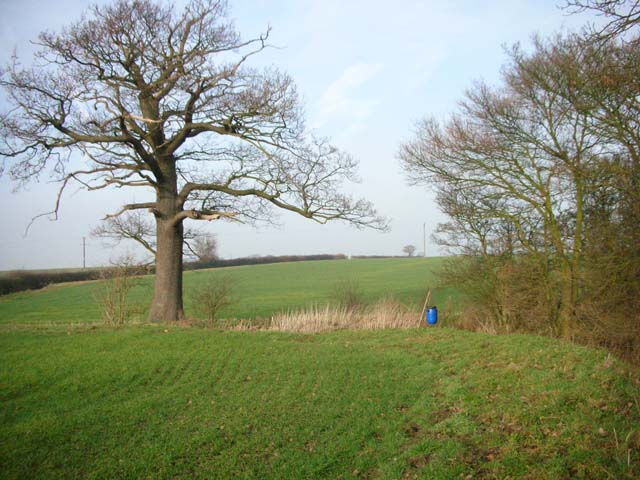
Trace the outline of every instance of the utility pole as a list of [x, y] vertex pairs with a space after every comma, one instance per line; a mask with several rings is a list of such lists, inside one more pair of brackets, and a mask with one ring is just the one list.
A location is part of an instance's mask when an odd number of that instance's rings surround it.
[[83, 237], [83, 269], [87, 268], [86, 267], [86, 237]]
[[427, 258], [426, 257], [426, 223], [427, 222], [423, 223], [423, 257]]

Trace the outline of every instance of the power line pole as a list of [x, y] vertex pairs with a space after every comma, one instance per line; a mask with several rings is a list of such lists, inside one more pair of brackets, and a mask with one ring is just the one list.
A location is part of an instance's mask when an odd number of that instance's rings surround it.
[[427, 258], [426, 257], [426, 223], [427, 222], [423, 223], [423, 257]]
[[83, 269], [87, 268], [86, 267], [86, 237], [83, 237]]

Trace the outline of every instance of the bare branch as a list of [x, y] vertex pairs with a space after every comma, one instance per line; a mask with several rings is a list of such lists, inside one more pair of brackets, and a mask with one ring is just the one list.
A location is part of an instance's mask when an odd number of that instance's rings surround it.
[[611, 39], [620, 36], [636, 27], [640, 22], [640, 2], [636, 0], [566, 0], [565, 4], [563, 8], [573, 14], [589, 11], [595, 12], [607, 19], [606, 23], [602, 27], [593, 29], [594, 36], [602, 40]]
[[111, 216], [104, 220], [102, 224], [92, 230], [91, 235], [99, 238], [115, 240], [117, 242], [126, 239], [134, 240], [152, 255], [156, 256], [155, 228], [153, 224], [147, 221], [141, 214], [140, 210], [134, 210], [132, 214], [126, 215]]
[[107, 220], [111, 218], [114, 218], [119, 216], [125, 212], [133, 210], [146, 209], [150, 210], [152, 212], [156, 212], [157, 203], [153, 202], [148, 202], [144, 203], [127, 204], [123, 205], [120, 210], [113, 214], [108, 214], [110, 215], [105, 216], [103, 220]]
[[184, 219], [203, 220], [210, 221], [222, 219], [228, 219], [232, 220], [239, 221], [239, 220], [235, 218], [238, 214], [234, 212], [222, 212], [207, 210], [198, 210], [192, 209], [190, 210], [184, 210], [175, 215], [173, 219], [173, 223], [176, 224], [184, 220]]

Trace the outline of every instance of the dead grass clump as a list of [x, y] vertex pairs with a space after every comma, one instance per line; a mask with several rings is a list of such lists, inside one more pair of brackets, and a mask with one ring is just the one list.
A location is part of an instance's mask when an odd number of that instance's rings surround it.
[[316, 306], [303, 310], [283, 312], [275, 315], [271, 318], [271, 322], [267, 329], [271, 330], [295, 332], [310, 333], [321, 332], [346, 328], [349, 325], [355, 323], [355, 320], [358, 315], [355, 310], [342, 306], [332, 306], [328, 305], [324, 307]]
[[316, 333], [342, 329], [361, 330], [373, 330], [391, 328], [413, 328], [417, 327], [418, 314], [392, 299], [385, 299], [367, 308], [355, 309], [339, 305], [315, 306], [307, 309], [280, 313], [273, 316], [270, 321], [260, 326], [238, 324], [232, 329], [260, 329], [304, 333]]
[[467, 306], [456, 316], [455, 320], [451, 322], [451, 326], [457, 329], [474, 332], [480, 332], [495, 335], [499, 333], [505, 333], [504, 328], [491, 314], [488, 309], [476, 306]]

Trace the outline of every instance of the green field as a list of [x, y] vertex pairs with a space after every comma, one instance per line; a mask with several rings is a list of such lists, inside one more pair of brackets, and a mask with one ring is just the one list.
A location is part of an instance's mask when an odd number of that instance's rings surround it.
[[[526, 478], [530, 479], [633, 478], [640, 477], [640, 371], [615, 360], [610, 354], [546, 338], [522, 335], [492, 336], [444, 328], [299, 334], [261, 331], [227, 331], [192, 327], [139, 325], [115, 329], [85, 323], [100, 319], [91, 295], [100, 284], [87, 283], [9, 295], [0, 301], [0, 478], [52, 478], [373, 479]], [[419, 309], [426, 286], [436, 284], [432, 273], [439, 260], [395, 259], [277, 264], [186, 273], [187, 291], [207, 276], [234, 275], [242, 294], [229, 313], [242, 319], [331, 300], [336, 281], [355, 278], [370, 300], [390, 295]], [[133, 294], [141, 309], [150, 298], [150, 277]], [[456, 292], [436, 289], [436, 303], [442, 303]]]
[[0, 383], [1, 387], [0, 468], [3, 478], [382, 478], [534, 478], [637, 478], [640, 473], [637, 371], [628, 372], [604, 352], [563, 344], [549, 339], [521, 336], [494, 337], [446, 329], [369, 332], [335, 332], [318, 336], [260, 332], [229, 332], [184, 328], [139, 327], [116, 330], [99, 329], [71, 332], [4, 332], [0, 337]]
[[[189, 290], [210, 278], [233, 278], [237, 287], [237, 301], [223, 312], [223, 316], [242, 319], [268, 316], [276, 312], [302, 308], [315, 304], [335, 303], [335, 288], [341, 281], [353, 280], [360, 286], [366, 298], [371, 301], [384, 297], [392, 297], [419, 310], [422, 306], [426, 288], [435, 286], [437, 281], [433, 273], [444, 261], [440, 258], [315, 261], [221, 268], [184, 273], [185, 309], [187, 316], [196, 317], [190, 301]], [[0, 297], [0, 324], [36, 324], [96, 322], [100, 320], [100, 312], [94, 297], [100, 286], [99, 282], [84, 282], [72, 286], [54, 285], [40, 291], [24, 292]], [[147, 275], [131, 293], [131, 301], [137, 314], [137, 320], [144, 320], [145, 311], [151, 300], [153, 278]], [[435, 288], [434, 301], [445, 306], [450, 296], [456, 298], [455, 290]]]

